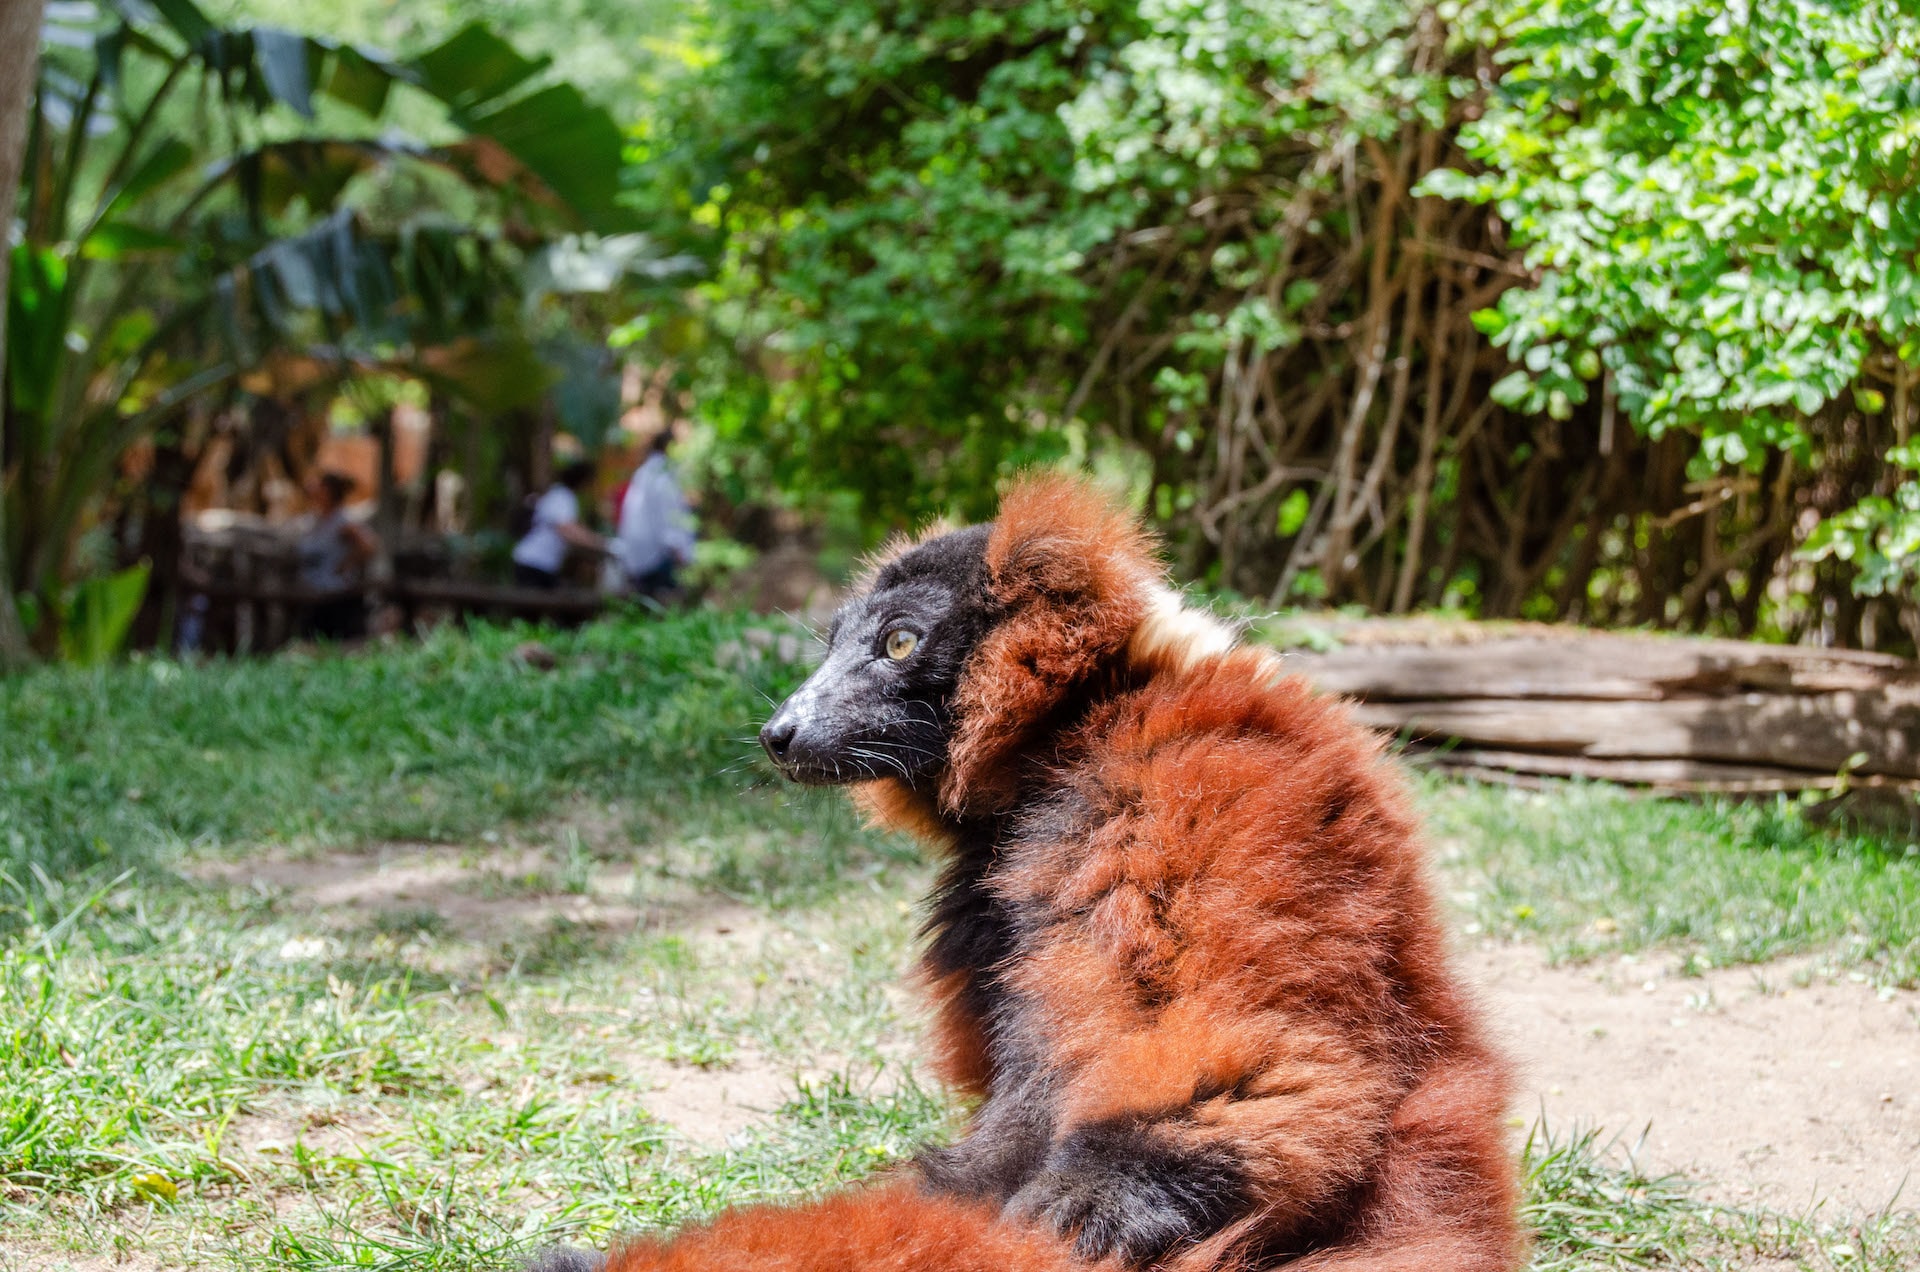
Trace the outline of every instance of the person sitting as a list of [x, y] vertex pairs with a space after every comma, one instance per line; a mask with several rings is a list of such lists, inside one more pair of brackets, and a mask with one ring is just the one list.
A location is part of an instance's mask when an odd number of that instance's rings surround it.
[[321, 473], [308, 485], [314, 520], [297, 542], [298, 582], [313, 597], [302, 621], [302, 633], [309, 638], [343, 642], [363, 639], [367, 630], [367, 612], [362, 587], [364, 567], [377, 554], [379, 543], [371, 531], [347, 514], [345, 505], [356, 484], [352, 477], [332, 471]]
[[644, 597], [663, 601], [678, 592], [677, 570], [692, 562], [694, 538], [691, 513], [665, 454], [674, 437], [670, 426], [655, 435], [646, 457], [630, 479], [618, 508], [617, 551], [632, 591]]
[[515, 583], [519, 586], [550, 590], [559, 586], [562, 569], [571, 550], [599, 553], [607, 552], [607, 541], [581, 524], [580, 492], [590, 485], [596, 472], [592, 461], [580, 460], [567, 465], [533, 505], [531, 527], [512, 549]]

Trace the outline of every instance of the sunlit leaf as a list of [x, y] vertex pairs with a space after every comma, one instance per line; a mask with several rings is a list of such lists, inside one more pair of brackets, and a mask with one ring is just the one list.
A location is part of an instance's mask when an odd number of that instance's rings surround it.
[[114, 260], [131, 253], [146, 252], [168, 252], [181, 250], [185, 245], [179, 238], [151, 228], [124, 222], [108, 221], [98, 225], [81, 246], [82, 255], [93, 260]]
[[24, 243], [14, 246], [9, 277], [9, 311], [6, 332], [6, 378], [11, 408], [29, 416], [44, 411], [57, 378], [65, 346], [67, 322], [67, 263], [57, 251]]
[[194, 149], [186, 142], [178, 138], [167, 138], [146, 155], [134, 169], [114, 194], [110, 212], [128, 208], [188, 168], [194, 160]]
[[334, 56], [330, 75], [324, 87], [326, 94], [372, 118], [381, 116], [395, 80], [394, 70], [376, 61], [360, 50], [347, 45], [338, 49]]
[[[217, 28], [191, 0], [146, 0], [184, 40], [191, 44], [197, 44], [215, 35]], [[137, 19], [139, 5], [130, 0], [114, 0], [114, 7], [125, 16]]]
[[606, 111], [592, 106], [569, 84], [554, 84], [504, 105], [468, 116], [469, 127], [502, 143], [591, 226], [609, 227], [619, 219], [616, 197], [619, 190], [622, 136]]
[[[82, 665], [94, 665], [108, 660], [119, 652], [144, 599], [149, 582], [150, 566], [144, 561], [128, 570], [83, 581], [70, 591], [60, 611], [60, 641], [63, 657]], [[164, 1175], [138, 1177], [134, 1183], [157, 1199], [173, 1201], [177, 1189]]]

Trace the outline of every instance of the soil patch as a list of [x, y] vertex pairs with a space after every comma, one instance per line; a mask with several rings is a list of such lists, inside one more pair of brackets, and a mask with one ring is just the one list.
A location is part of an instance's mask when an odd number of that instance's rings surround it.
[[32, 1242], [15, 1242], [0, 1237], [0, 1272], [159, 1272], [173, 1265], [162, 1264], [149, 1255], [136, 1252], [117, 1253], [111, 1250], [88, 1253], [69, 1252]]
[[737, 1054], [726, 1067], [658, 1066], [637, 1080], [652, 1083], [652, 1090], [642, 1095], [642, 1104], [652, 1116], [672, 1128], [677, 1135], [700, 1149], [715, 1150], [725, 1147], [755, 1123], [767, 1117], [795, 1096], [797, 1078], [820, 1075], [798, 1074], [791, 1062], [775, 1061], [754, 1053]]
[[[723, 952], [729, 960], [749, 960], [784, 934], [776, 920], [747, 904], [654, 879], [641, 897], [632, 868], [598, 866], [563, 890], [553, 877], [561, 863], [535, 849], [504, 845], [485, 852], [436, 845], [388, 844], [370, 850], [199, 863], [194, 872], [202, 881], [271, 893], [288, 912], [311, 916], [317, 936], [290, 942], [286, 957], [320, 957], [360, 943], [357, 932], [426, 917], [436, 935], [433, 952], [415, 956], [441, 970], [468, 970], [487, 951], [569, 925], [617, 936], [638, 929], [685, 938], [696, 949]], [[646, 1111], [694, 1148], [716, 1151], [794, 1097], [798, 1078], [820, 1079], [826, 1071], [747, 1050], [733, 1054], [724, 1065], [677, 1064], [642, 1055], [627, 1056], [621, 1073], [637, 1085]], [[232, 1131], [239, 1150], [277, 1152], [298, 1139], [325, 1153], [358, 1128], [338, 1125], [310, 1111], [243, 1119]], [[790, 975], [803, 972], [804, 954], [798, 951]]]
[[[1643, 1164], [1705, 1180], [1709, 1198], [1798, 1211], [1817, 1201], [1850, 1213], [1883, 1208], [1920, 1169], [1920, 994], [1880, 991], [1804, 959], [1684, 977], [1666, 954], [1555, 969], [1533, 946], [1488, 944], [1467, 951], [1463, 958], [1522, 1072], [1515, 1113], [1529, 1121], [1540, 1113], [1557, 1132], [1595, 1125], [1638, 1147]], [[202, 879], [274, 892], [293, 910], [312, 913], [321, 931], [348, 931], [416, 910], [438, 916], [443, 944], [490, 947], [566, 923], [616, 934], [642, 927], [748, 956], [778, 936], [778, 924], [753, 908], [678, 884], [637, 890], [631, 869], [600, 865], [562, 889], [553, 858], [512, 846], [481, 854], [438, 846], [392, 845], [377, 851], [206, 864]], [[824, 1056], [773, 1058], [742, 1050], [724, 1066], [704, 1068], [635, 1057], [630, 1070], [647, 1111], [697, 1148], [717, 1149], [793, 1096], [796, 1076], [813, 1076]], [[267, 1142], [345, 1133], [337, 1127], [254, 1127]]]
[[297, 858], [268, 857], [202, 863], [193, 873], [202, 880], [282, 895], [293, 909], [323, 914], [336, 926], [373, 921], [387, 915], [430, 914], [454, 936], [485, 945], [546, 928], [557, 920], [627, 931], [643, 919], [643, 910], [627, 901], [632, 872], [599, 870], [575, 892], [564, 891], [550, 877], [553, 863], [538, 853], [505, 849], [482, 857], [459, 849], [402, 844], [357, 853], [337, 852]]
[[1465, 953], [1462, 964], [1476, 982], [1522, 1074], [1515, 1112], [1528, 1119], [1541, 1112], [1556, 1131], [1597, 1125], [1636, 1149], [1642, 1164], [1707, 1181], [1706, 1196], [1730, 1204], [1761, 1204], [1798, 1213], [1817, 1201], [1850, 1213], [1915, 1204], [1910, 1177], [1920, 1175], [1920, 994], [1878, 990], [1805, 959], [1685, 976], [1664, 956], [1550, 968], [1539, 950], [1525, 945], [1488, 945]]

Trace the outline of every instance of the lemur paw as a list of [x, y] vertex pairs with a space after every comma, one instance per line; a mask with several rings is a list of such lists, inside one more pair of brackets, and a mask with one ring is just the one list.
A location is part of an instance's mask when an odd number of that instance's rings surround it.
[[1007, 1205], [1011, 1213], [1041, 1224], [1072, 1240], [1077, 1255], [1092, 1262], [1112, 1255], [1133, 1266], [1146, 1265], [1176, 1247], [1200, 1241], [1215, 1232], [1246, 1205], [1241, 1169], [1230, 1154], [1216, 1149], [1187, 1150], [1168, 1145], [1139, 1122], [1111, 1122], [1080, 1128], [1061, 1142], [1049, 1156], [1045, 1168], [1026, 1183]]

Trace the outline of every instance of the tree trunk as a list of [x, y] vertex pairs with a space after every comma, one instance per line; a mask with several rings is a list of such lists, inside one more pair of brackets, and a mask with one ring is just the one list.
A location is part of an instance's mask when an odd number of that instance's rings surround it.
[[[0, 0], [0, 227], [11, 225], [16, 204], [36, 72], [44, 0]], [[5, 532], [0, 529], [0, 672], [16, 669], [30, 661], [32, 654], [16, 607], [12, 567], [7, 558]], [[5, 333], [11, 252], [4, 248], [12, 235], [0, 236], [0, 384], [4, 384]], [[5, 526], [4, 429], [0, 429], [0, 528]]]

